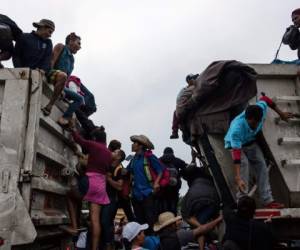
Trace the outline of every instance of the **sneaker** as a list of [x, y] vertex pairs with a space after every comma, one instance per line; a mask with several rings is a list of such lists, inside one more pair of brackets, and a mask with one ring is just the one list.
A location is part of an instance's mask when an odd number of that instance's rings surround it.
[[265, 208], [274, 209], [281, 209], [285, 207], [284, 204], [273, 201], [265, 205]]
[[179, 137], [178, 133], [177, 132], [173, 132], [170, 137], [170, 139], [178, 139]]

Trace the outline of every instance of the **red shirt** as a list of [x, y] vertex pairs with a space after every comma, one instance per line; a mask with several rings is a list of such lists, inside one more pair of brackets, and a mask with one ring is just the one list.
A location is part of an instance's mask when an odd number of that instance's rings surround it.
[[106, 145], [95, 141], [87, 140], [83, 139], [79, 134], [78, 132], [73, 132], [72, 135], [75, 142], [76, 142], [83, 148], [87, 151], [89, 155], [88, 159], [87, 168], [87, 172], [95, 172], [103, 174], [106, 174], [107, 171], [112, 162], [112, 155], [111, 153], [106, 146]]

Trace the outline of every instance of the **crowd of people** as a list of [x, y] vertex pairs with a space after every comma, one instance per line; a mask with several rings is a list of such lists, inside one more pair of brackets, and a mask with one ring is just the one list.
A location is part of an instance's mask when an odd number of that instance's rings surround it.
[[[79, 77], [72, 75], [74, 64], [74, 56], [81, 48], [81, 38], [73, 32], [67, 35], [64, 44], [60, 43], [53, 47], [50, 37], [56, 29], [53, 21], [45, 19], [32, 23], [37, 30], [24, 34], [14, 21], [4, 15], [0, 15], [0, 61], [7, 60], [12, 56], [14, 68], [27, 67], [38, 70], [44, 74], [49, 84], [55, 87], [48, 103], [40, 109], [46, 117], [50, 115], [56, 101], [62, 97], [68, 101], [68, 108], [58, 120], [58, 124], [71, 132], [72, 139], [80, 148], [75, 145], [74, 150], [79, 159], [77, 174], [73, 178], [67, 197], [70, 225], [62, 228], [75, 237], [77, 249], [114, 249], [123, 247], [127, 249], [171, 250], [180, 249], [190, 242], [197, 241], [200, 250], [213, 249], [211, 231], [224, 220], [226, 225], [223, 249], [272, 249], [272, 235], [267, 224], [253, 220], [256, 206], [254, 199], [247, 196], [249, 175], [250, 168], [256, 172], [259, 195], [264, 206], [268, 208], [282, 208], [283, 204], [274, 201], [269, 183], [267, 167], [261, 150], [255, 139], [262, 129], [268, 106], [273, 109], [284, 120], [291, 118], [293, 114], [281, 111], [271, 99], [264, 95], [255, 105], [249, 106], [232, 120], [225, 138], [225, 148], [231, 150], [234, 166], [236, 183], [239, 191], [237, 195], [238, 200], [236, 210], [225, 205], [221, 216], [221, 198], [218, 193], [211, 175], [206, 167], [197, 167], [195, 157], [190, 165], [176, 157], [172, 148], [166, 147], [160, 159], [153, 153], [154, 145], [146, 135], [134, 135], [130, 137], [134, 155], [127, 166], [123, 166], [126, 155], [122, 148], [121, 142], [113, 139], [107, 146], [105, 129], [101, 126], [96, 126], [89, 117], [96, 109], [94, 96], [83, 84]], [[115, 233], [115, 217], [119, 208], [123, 209], [126, 217], [122, 218], [117, 231], [123, 240], [116, 244]], [[179, 93], [180, 98], [192, 90], [199, 74], [189, 74], [186, 78], [188, 86]], [[178, 212], [179, 192], [183, 178], [188, 182], [188, 190], [181, 202], [180, 216]], [[89, 204], [89, 219], [83, 223], [80, 214], [83, 200]], [[171, 139], [177, 139], [180, 125], [175, 112], [173, 122]], [[291, 14], [296, 28], [300, 27], [300, 8]], [[190, 225], [191, 230], [183, 229], [182, 219]], [[262, 241], [266, 243], [257, 245]], [[75, 116], [78, 123], [74, 122]]]

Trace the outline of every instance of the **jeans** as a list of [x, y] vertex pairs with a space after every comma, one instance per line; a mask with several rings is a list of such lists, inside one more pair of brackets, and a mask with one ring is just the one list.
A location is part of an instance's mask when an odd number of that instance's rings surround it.
[[72, 91], [67, 88], [64, 88], [65, 97], [68, 99], [73, 101], [69, 106], [65, 113], [63, 115], [64, 118], [71, 118], [74, 112], [79, 109], [79, 108], [83, 103], [84, 105], [84, 97], [79, 94]]
[[140, 201], [135, 199], [132, 199], [132, 203], [137, 222], [141, 224], [147, 223], [149, 226], [149, 227], [146, 231], [147, 235], [151, 234], [152, 232], [153, 226], [156, 221], [156, 217], [157, 217], [155, 210], [154, 202], [154, 198], [152, 194]]
[[[249, 183], [250, 173], [253, 172], [256, 177], [256, 183], [258, 188], [260, 199], [263, 204], [266, 204], [273, 201], [273, 198], [269, 181], [269, 176], [264, 156], [260, 148], [256, 142], [250, 145], [242, 148], [241, 163], [241, 167], [240, 172], [242, 180], [246, 183], [246, 188], [245, 193], [249, 193]], [[242, 192], [238, 192], [237, 196], [238, 198], [244, 195]]]
[[117, 212], [117, 203], [115, 199], [111, 198], [110, 199], [110, 204], [104, 205], [102, 206], [101, 211], [101, 220], [102, 236], [101, 234], [102, 240], [103, 246], [105, 246], [107, 244], [112, 244], [114, 241], [114, 219]]
[[219, 207], [215, 204], [209, 204], [211, 205], [206, 205], [202, 208], [200, 210], [196, 216], [197, 219], [200, 224], [204, 224], [208, 223], [211, 219], [215, 218], [219, 211]]

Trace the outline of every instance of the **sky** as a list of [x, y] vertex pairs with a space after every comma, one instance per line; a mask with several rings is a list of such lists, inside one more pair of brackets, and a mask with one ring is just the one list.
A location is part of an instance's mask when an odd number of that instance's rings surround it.
[[[274, 57], [284, 31], [291, 23], [290, 12], [300, 6], [299, 0], [187, 0], [111, 0], [107, 1], [99, 0], [47, 0], [41, 1], [29, 0], [23, 1], [11, 0], [1, 5], [1, 13], [9, 16], [26, 32], [33, 30], [32, 22], [45, 18], [53, 20], [57, 27], [52, 36], [53, 44], [64, 42], [66, 36], [72, 31], [82, 37], [82, 48], [75, 56], [75, 67], [72, 74], [80, 77], [83, 82], [95, 95], [98, 111], [91, 117], [97, 125], [104, 125], [109, 139], [119, 139], [128, 155], [131, 150], [130, 135], [143, 134], [149, 137], [155, 146], [154, 153], [160, 157], [165, 146], [172, 146], [176, 155], [187, 162], [191, 160], [189, 147], [180, 140], [170, 140], [172, 117], [178, 92], [186, 85], [185, 78], [187, 74], [201, 72], [214, 60], [237, 60], [247, 63], [270, 63]], [[296, 52], [291, 50], [286, 46], [282, 46], [279, 57], [285, 60], [296, 60]], [[11, 63], [3, 63], [10, 68]]]

